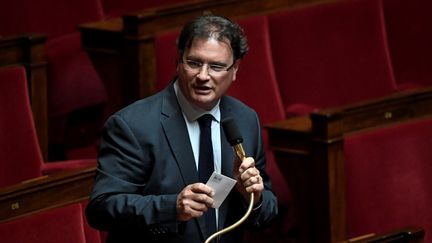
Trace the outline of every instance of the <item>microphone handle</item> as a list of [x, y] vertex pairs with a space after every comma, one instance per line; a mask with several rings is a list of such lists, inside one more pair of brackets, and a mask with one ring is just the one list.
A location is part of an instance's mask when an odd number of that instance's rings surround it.
[[233, 148], [236, 154], [236, 155], [240, 162], [244, 160], [246, 157], [245, 152], [241, 143], [233, 145]]

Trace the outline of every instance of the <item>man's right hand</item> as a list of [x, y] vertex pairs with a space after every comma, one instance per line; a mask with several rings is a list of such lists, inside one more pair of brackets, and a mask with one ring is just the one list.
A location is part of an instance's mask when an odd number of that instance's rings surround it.
[[186, 221], [192, 218], [199, 217], [203, 215], [203, 213], [207, 211], [213, 204], [213, 198], [214, 194], [213, 189], [202, 183], [195, 183], [185, 187], [179, 194], [177, 198], [176, 206], [177, 212], [177, 220], [182, 221]]

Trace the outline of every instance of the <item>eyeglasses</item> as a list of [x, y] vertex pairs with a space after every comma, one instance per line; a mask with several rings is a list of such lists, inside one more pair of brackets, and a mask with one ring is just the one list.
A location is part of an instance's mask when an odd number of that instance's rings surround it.
[[183, 66], [185, 70], [192, 71], [198, 73], [200, 72], [202, 68], [206, 66], [208, 74], [212, 76], [221, 76], [225, 74], [234, 66], [235, 62], [229, 66], [224, 65], [222, 64], [210, 63], [205, 63], [198, 61], [187, 59], [183, 60], [182, 58], [181, 61], [184, 65]]

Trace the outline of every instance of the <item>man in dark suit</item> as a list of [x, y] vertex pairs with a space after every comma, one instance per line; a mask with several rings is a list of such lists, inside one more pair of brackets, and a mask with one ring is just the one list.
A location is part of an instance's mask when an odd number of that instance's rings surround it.
[[[89, 223], [95, 228], [108, 231], [107, 242], [184, 242], [193, 243], [204, 242], [211, 233], [207, 227], [208, 223], [214, 221], [218, 230], [233, 224], [246, 213], [251, 192], [255, 195], [252, 212], [246, 221], [239, 227], [219, 237], [216, 242], [242, 242], [242, 234], [245, 228], [253, 229], [263, 227], [277, 215], [277, 200], [271, 189], [271, 182], [265, 171], [265, 158], [258, 115], [253, 110], [234, 98], [224, 95], [235, 78], [241, 60], [248, 50], [246, 39], [242, 30], [238, 25], [225, 18], [218, 16], [202, 16], [188, 23], [183, 29], [177, 42], [178, 52], [177, 77], [170, 85], [161, 92], [132, 104], [111, 116], [106, 123], [100, 146], [98, 169], [95, 183], [86, 212]], [[237, 180], [236, 185], [222, 204], [215, 212], [214, 218], [203, 217], [212, 211], [214, 191], [201, 180], [199, 174], [201, 160], [200, 127], [197, 120], [204, 114], [211, 114], [211, 146], [213, 153], [208, 156], [213, 170]], [[234, 118], [243, 136], [243, 146], [248, 156], [242, 161], [236, 160], [233, 150], [228, 143], [220, 123], [227, 117]]]

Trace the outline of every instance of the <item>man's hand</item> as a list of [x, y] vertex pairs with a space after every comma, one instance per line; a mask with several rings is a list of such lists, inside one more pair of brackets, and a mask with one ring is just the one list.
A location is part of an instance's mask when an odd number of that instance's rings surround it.
[[243, 160], [239, 166], [237, 172], [235, 169], [234, 174], [237, 180], [236, 189], [241, 193], [247, 203], [250, 197], [250, 193], [254, 192], [254, 206], [259, 202], [262, 193], [264, 189], [263, 181], [259, 171], [255, 166], [255, 162], [253, 158], [248, 157]]
[[213, 204], [213, 199], [214, 193], [213, 189], [202, 183], [196, 183], [187, 186], [181, 191], [177, 198], [176, 206], [177, 210], [177, 220], [182, 221], [186, 221], [192, 218], [199, 217], [203, 215], [203, 213], [207, 211]]

